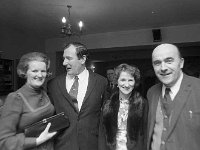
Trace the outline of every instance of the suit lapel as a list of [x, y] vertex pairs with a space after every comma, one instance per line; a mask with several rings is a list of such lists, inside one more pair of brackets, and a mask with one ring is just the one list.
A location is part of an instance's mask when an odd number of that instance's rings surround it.
[[67, 101], [69, 101], [69, 102], [75, 110], [77, 112], [78, 114], [78, 112], [75, 106], [74, 105], [74, 104], [71, 97], [67, 91], [66, 86], [66, 75], [65, 73], [62, 77], [61, 75], [61, 79], [60, 77], [58, 81], [58, 86], [61, 92]]
[[87, 88], [85, 96], [83, 101], [81, 109], [83, 107], [85, 102], [88, 98], [93, 89], [94, 89], [96, 81], [95, 74], [89, 71], [88, 87]]
[[156, 118], [156, 113], [159, 99], [161, 94], [161, 88], [162, 90], [161, 85], [160, 83], [157, 88], [158, 89], [152, 92], [156, 92], [155, 93], [155, 94], [153, 93], [153, 96], [151, 102], [152, 100], [152, 104], [150, 110], [151, 108], [151, 113], [149, 117], [153, 117], [148, 120], [150, 120], [149, 129], [149, 139], [150, 139], [154, 129]]
[[174, 128], [184, 106], [188, 100], [188, 97], [191, 90], [191, 87], [189, 83], [188, 77], [185, 75], [184, 74], [180, 89], [176, 96], [174, 100], [174, 108], [172, 113], [172, 117], [171, 119], [169, 131], [167, 137], [169, 137], [172, 132], [172, 131]]

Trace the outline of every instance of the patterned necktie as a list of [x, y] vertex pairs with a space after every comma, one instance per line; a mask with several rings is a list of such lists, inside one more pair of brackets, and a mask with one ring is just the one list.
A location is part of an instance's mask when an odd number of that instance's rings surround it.
[[166, 88], [165, 91], [164, 97], [162, 101], [163, 107], [164, 110], [167, 116], [169, 117], [171, 113], [172, 107], [171, 109], [172, 105], [171, 107], [172, 102], [169, 92], [171, 91], [170, 88]]
[[75, 76], [73, 85], [72, 86], [69, 92], [69, 94], [73, 99], [74, 106], [75, 106], [78, 111], [79, 111], [78, 106], [77, 96], [78, 92], [78, 87], [79, 85], [78, 80], [78, 76]]
[[114, 84], [110, 83], [110, 89], [113, 89], [113, 85]]

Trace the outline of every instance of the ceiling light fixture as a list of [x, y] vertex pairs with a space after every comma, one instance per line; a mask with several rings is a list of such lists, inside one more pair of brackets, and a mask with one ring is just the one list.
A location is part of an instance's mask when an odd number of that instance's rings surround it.
[[78, 25], [79, 29], [79, 32], [74, 32], [72, 29], [70, 14], [70, 10], [72, 7], [71, 5], [67, 5], [68, 11], [68, 13], [67, 20], [64, 16], [62, 19], [62, 23], [63, 25], [61, 29], [61, 34], [65, 37], [71, 37], [72, 35], [81, 36], [82, 33], [83, 23], [82, 21], [79, 21]]

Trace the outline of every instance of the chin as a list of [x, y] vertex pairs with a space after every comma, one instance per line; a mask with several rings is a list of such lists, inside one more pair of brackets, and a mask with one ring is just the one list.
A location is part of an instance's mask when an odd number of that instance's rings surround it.
[[39, 88], [43, 86], [41, 85], [36, 85], [35, 88]]
[[38, 88], [42, 86], [44, 84], [42, 83], [38, 84], [36, 84], [33, 86]]
[[171, 82], [161, 81], [165, 86], [169, 87], [171, 84]]
[[132, 92], [121, 92], [125, 95], [128, 95]]
[[69, 71], [66, 73], [69, 75], [73, 75], [73, 72]]
[[160, 81], [164, 84], [169, 84], [170, 83], [169, 79], [165, 78], [159, 78]]

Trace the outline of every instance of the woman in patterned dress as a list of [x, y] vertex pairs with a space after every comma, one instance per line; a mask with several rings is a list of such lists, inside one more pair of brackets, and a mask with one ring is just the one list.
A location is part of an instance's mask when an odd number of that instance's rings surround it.
[[138, 68], [127, 64], [122, 64], [117, 66], [115, 70], [115, 74], [117, 79], [118, 88], [119, 90], [112, 94], [109, 100], [106, 101], [103, 108], [103, 125], [105, 133], [107, 146], [108, 150], [144, 150], [145, 144], [145, 132], [146, 118], [147, 110], [146, 101], [140, 94], [136, 89], [139, 85], [140, 79], [140, 72]]
[[51, 124], [48, 124], [45, 130], [37, 137], [26, 137], [24, 133], [24, 129], [26, 126], [41, 120], [54, 114], [54, 108], [49, 99], [46, 93], [42, 87], [48, 74], [49, 64], [50, 66], [50, 61], [48, 57], [42, 53], [36, 52], [32, 52], [22, 56], [17, 67], [17, 71], [19, 76], [25, 78], [26, 82], [21, 88], [16, 91], [9, 94], [6, 99], [3, 107], [2, 114], [0, 120], [0, 150], [23, 150], [27, 149], [36, 150], [53, 150], [53, 143], [50, 139], [56, 134], [56, 132], [50, 133], [48, 131]]

